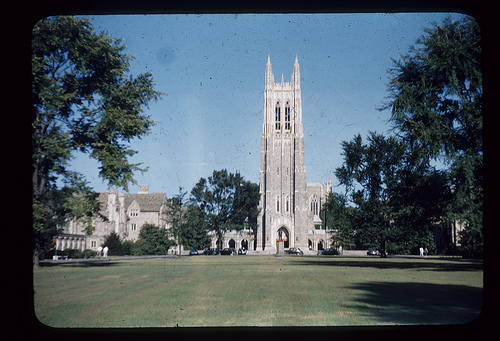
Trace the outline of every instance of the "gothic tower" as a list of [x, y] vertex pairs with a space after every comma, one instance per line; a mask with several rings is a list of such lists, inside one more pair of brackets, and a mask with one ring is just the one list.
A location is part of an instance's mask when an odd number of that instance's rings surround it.
[[299, 64], [296, 56], [290, 83], [284, 82], [283, 75], [280, 83], [275, 83], [269, 55], [265, 75], [264, 115], [263, 122], [263, 131], [261, 139], [260, 197], [257, 236], [257, 250], [276, 249], [276, 242], [280, 234], [280, 230], [286, 248], [307, 245], [307, 241], [302, 240], [307, 228], [311, 226], [308, 222], [308, 209], [307, 186], [304, 159], [304, 136], [303, 131]]

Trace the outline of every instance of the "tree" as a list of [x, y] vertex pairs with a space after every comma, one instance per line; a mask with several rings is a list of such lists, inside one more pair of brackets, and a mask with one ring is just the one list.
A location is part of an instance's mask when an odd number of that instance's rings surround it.
[[260, 198], [259, 186], [248, 181], [242, 181], [235, 189], [233, 207], [233, 211], [231, 215], [231, 220], [233, 225], [238, 225], [240, 230], [242, 227], [254, 230], [256, 231], [257, 225], [257, 219], [259, 212], [258, 205]]
[[[429, 164], [428, 160], [422, 163], [421, 149], [412, 149], [403, 139], [396, 136], [386, 137], [370, 132], [368, 139], [368, 143], [364, 144], [359, 134], [352, 142], [343, 142], [344, 165], [336, 170], [336, 174], [356, 208], [346, 215], [356, 232], [356, 241], [358, 246], [379, 248], [383, 257], [388, 240], [395, 245], [394, 250], [403, 254], [413, 253], [421, 246], [427, 246], [431, 252], [435, 252], [434, 233], [445, 220], [450, 201], [450, 190], [445, 172], [437, 170]], [[337, 208], [337, 216], [342, 217], [345, 205], [340, 201], [333, 206]]]
[[105, 240], [102, 246], [105, 247], [107, 246], [110, 250], [108, 251], [110, 255], [116, 255], [120, 256], [124, 254], [123, 247], [122, 243], [118, 234], [114, 231], [107, 235]]
[[185, 208], [184, 203], [187, 192], [182, 191], [184, 190], [180, 186], [178, 194], [169, 200], [168, 200], [166, 209], [164, 213], [166, 221], [170, 224], [168, 231], [171, 237], [173, 237], [175, 245], [179, 246], [179, 256], [181, 252], [180, 246], [184, 244], [183, 232], [186, 219], [185, 214]]
[[139, 233], [139, 237], [134, 246], [134, 251], [139, 254], [146, 255], [166, 255], [170, 247], [171, 246], [176, 244], [168, 238], [168, 234], [165, 228], [159, 227], [153, 224], [144, 224], [141, 228]]
[[183, 242], [186, 247], [191, 248], [193, 247], [201, 250], [209, 247], [211, 243], [211, 238], [208, 233], [209, 231], [209, 227], [205, 219], [205, 215], [198, 206], [189, 205], [185, 213], [185, 220], [182, 229]]
[[[62, 16], [42, 19], [34, 27], [32, 33], [32, 93], [33, 105], [31, 121], [32, 131], [32, 180], [33, 202], [33, 267], [38, 268], [38, 254], [44, 239], [56, 233], [56, 226], [47, 221], [53, 210], [49, 203], [56, 203], [50, 197], [59, 191], [56, 180], [63, 180], [67, 188], [57, 195], [59, 200], [62, 196], [71, 197], [68, 193], [79, 192], [82, 200], [91, 196], [91, 189], [79, 174], [68, 169], [71, 160], [77, 152], [86, 153], [100, 163], [99, 176], [110, 185], [127, 189], [129, 182], [135, 183], [133, 173], [141, 169], [139, 164], [131, 164], [127, 159], [136, 153], [125, 144], [135, 138], [147, 134], [154, 122], [142, 110], [152, 100], [159, 100], [161, 93], [153, 90], [152, 74], [148, 73], [134, 77], [126, 75], [131, 57], [122, 53], [126, 47], [104, 33], [96, 34], [89, 20]], [[95, 205], [86, 205], [89, 211], [95, 210]]]
[[341, 246], [342, 248], [349, 247], [354, 245], [354, 237], [355, 231], [353, 223], [356, 212], [355, 208], [348, 205], [348, 200], [346, 196], [331, 191], [328, 196], [326, 201], [321, 210], [325, 212], [326, 218], [325, 220], [329, 222], [335, 222], [330, 224], [330, 230], [335, 230], [331, 238], [332, 242], [335, 247]]
[[346, 192], [358, 209], [357, 213], [351, 218], [356, 229], [359, 242], [368, 247], [378, 246], [381, 251], [381, 255], [385, 257], [385, 243], [391, 236], [391, 229], [390, 190], [397, 181], [397, 172], [403, 161], [405, 147], [397, 137], [387, 137], [370, 131], [368, 138], [368, 144], [364, 144], [359, 134], [350, 142], [342, 142], [343, 150], [344, 164], [334, 172], [341, 184], [346, 187]]
[[411, 46], [409, 54], [394, 62], [395, 67], [391, 71], [391, 78], [389, 87], [390, 101], [384, 108], [390, 108], [392, 113], [391, 118], [395, 130], [414, 150], [421, 149], [420, 158], [429, 160], [438, 159], [448, 166], [447, 177], [453, 194], [448, 217], [442, 217], [464, 222], [466, 226], [461, 243], [469, 252], [482, 253], [483, 176], [482, 97], [481, 38], [479, 25], [470, 17], [464, 17], [457, 21], [447, 18], [441, 26], [437, 24], [426, 30], [423, 36], [417, 40], [417, 46]]
[[[209, 229], [203, 213], [198, 206], [185, 206], [185, 197], [187, 193], [180, 186], [179, 193], [168, 201], [167, 208], [165, 212], [165, 219], [170, 225], [168, 230], [170, 235], [178, 246], [182, 245], [188, 248], [194, 247], [198, 249], [202, 249], [210, 245], [210, 236], [208, 235]], [[179, 255], [181, 250], [179, 248]]]
[[254, 195], [255, 187], [245, 181], [238, 173], [235, 174], [229, 173], [224, 169], [220, 171], [214, 171], [212, 175], [207, 179], [201, 178], [191, 191], [191, 200], [192, 204], [197, 206], [205, 214], [205, 219], [210, 229], [215, 232], [219, 249], [219, 251], [222, 247], [223, 235], [226, 231], [233, 230], [240, 230], [244, 228], [246, 219], [249, 221], [254, 219], [253, 215], [257, 216], [256, 211], [252, 210], [253, 205], [257, 208], [259, 197]]

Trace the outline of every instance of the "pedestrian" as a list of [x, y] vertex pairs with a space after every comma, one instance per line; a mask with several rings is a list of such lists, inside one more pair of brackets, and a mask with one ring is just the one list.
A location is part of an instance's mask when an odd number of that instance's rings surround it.
[[421, 258], [422, 256], [423, 258], [424, 251], [423, 247], [420, 247], [419, 250]]
[[103, 253], [103, 257], [106, 258], [107, 258], [108, 254], [108, 250], [109, 250], [107, 246], [105, 248], [104, 246]]
[[426, 246], [425, 251], [425, 256], [429, 255], [428, 254], [428, 249]]
[[101, 258], [102, 254], [102, 250], [103, 250], [102, 246], [99, 246], [97, 250], [98, 252], [98, 257]]

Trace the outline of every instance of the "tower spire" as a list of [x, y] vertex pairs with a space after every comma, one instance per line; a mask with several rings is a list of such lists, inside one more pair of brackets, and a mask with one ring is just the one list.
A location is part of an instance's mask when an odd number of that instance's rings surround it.
[[296, 55], [292, 77], [292, 84], [293, 82], [296, 86], [300, 87], [300, 72], [298, 60], [298, 56]]
[[265, 87], [267, 88], [273, 85], [274, 83], [274, 77], [272, 72], [272, 68], [270, 60], [270, 55], [268, 55], [268, 58], [266, 66], [265, 81]]

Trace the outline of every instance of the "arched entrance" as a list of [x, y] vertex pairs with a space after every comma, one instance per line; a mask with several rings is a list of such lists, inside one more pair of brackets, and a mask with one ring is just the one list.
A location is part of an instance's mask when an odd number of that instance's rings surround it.
[[324, 250], [324, 241], [322, 240], [321, 239], [318, 243], [318, 250]]
[[246, 240], [242, 240], [241, 243], [241, 247], [247, 249], [248, 251], [248, 241]]
[[281, 236], [281, 239], [284, 243], [284, 248], [289, 248], [289, 233], [286, 227], [282, 227], [277, 231], [276, 246], [277, 248], [277, 244]]
[[313, 244], [311, 240], [309, 238], [308, 241], [308, 246], [309, 250], [313, 250]]
[[230, 239], [232, 240], [229, 240], [229, 248], [235, 248], [236, 243], [234, 239]]

